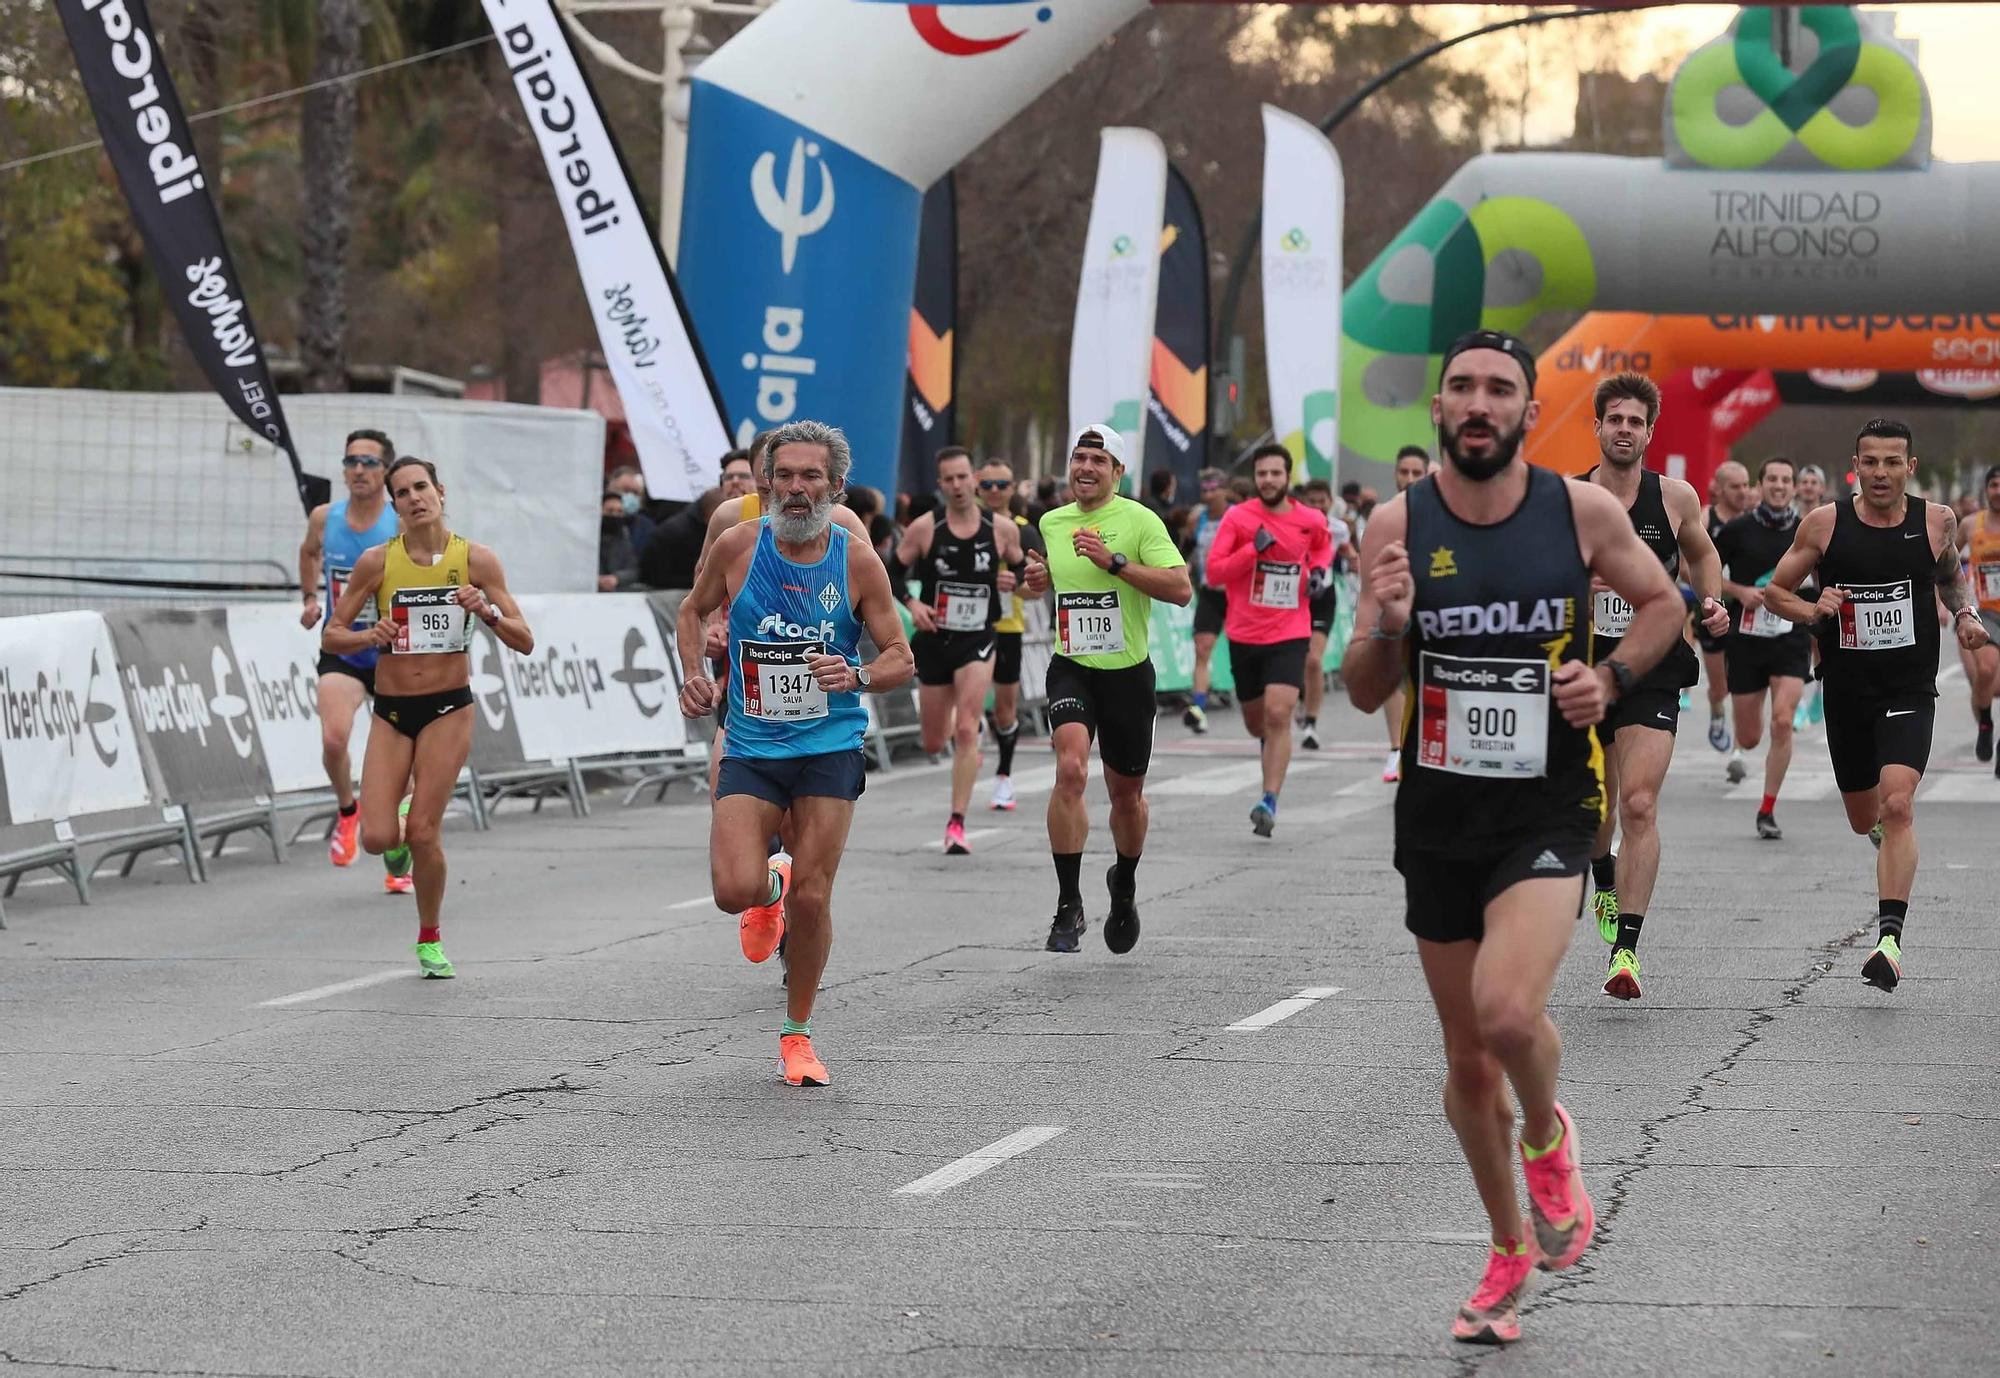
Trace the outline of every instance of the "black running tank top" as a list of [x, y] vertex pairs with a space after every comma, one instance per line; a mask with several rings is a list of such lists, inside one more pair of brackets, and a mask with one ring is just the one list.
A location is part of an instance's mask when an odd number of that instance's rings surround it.
[[929, 555], [919, 566], [920, 596], [934, 611], [939, 631], [981, 632], [990, 629], [1002, 616], [998, 585], [999, 562], [992, 513], [981, 510], [977, 529], [970, 537], [960, 537], [952, 532], [946, 512], [936, 511]]
[[1552, 671], [1565, 662], [1587, 662], [1591, 650], [1589, 573], [1578, 544], [1567, 479], [1530, 465], [1525, 499], [1509, 517], [1491, 526], [1470, 525], [1449, 512], [1433, 479], [1407, 489], [1407, 546], [1416, 591], [1407, 667], [1413, 682], [1396, 807], [1397, 846], [1435, 852], [1526, 839], [1553, 827], [1594, 829], [1602, 814], [1601, 758], [1592, 732], [1567, 725], [1552, 701]]
[[[1628, 513], [1636, 534], [1662, 564], [1670, 579], [1678, 579], [1680, 554], [1677, 531], [1664, 503], [1660, 474], [1640, 468], [1639, 489]], [[1592, 595], [1593, 665], [1601, 664], [1616, 652], [1631, 622], [1632, 607], [1622, 596], [1606, 591]], [[1639, 682], [1645, 687], [1678, 689], [1699, 680], [1699, 664], [1683, 636]], [[1587, 482], [1598, 470], [1592, 469], [1582, 479]]]
[[1877, 693], [1921, 691], [1934, 694], [1941, 640], [1935, 604], [1936, 552], [1931, 549], [1926, 501], [1911, 495], [1901, 524], [1884, 529], [1863, 523], [1855, 508], [1858, 498], [1838, 502], [1834, 529], [1817, 569], [1821, 588], [1839, 586], [1848, 594], [1838, 614], [1815, 623], [1825, 680]]

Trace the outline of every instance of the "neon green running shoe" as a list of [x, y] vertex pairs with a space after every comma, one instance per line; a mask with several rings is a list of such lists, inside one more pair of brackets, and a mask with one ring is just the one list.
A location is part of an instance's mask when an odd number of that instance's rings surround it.
[[1615, 889], [1596, 891], [1592, 899], [1592, 907], [1601, 939], [1607, 944], [1615, 944], [1618, 934], [1619, 901]]
[[1868, 835], [1872, 845], [1879, 851], [1883, 843], [1884, 835], [1884, 829], [1882, 823], [1878, 821], [1871, 829]]
[[[409, 875], [412, 865], [412, 856], [408, 845], [399, 842], [397, 846], [382, 853], [382, 859], [389, 876], [399, 879]], [[411, 800], [408, 796], [401, 801], [399, 809], [399, 821], [406, 819], [410, 809]]]
[[1864, 982], [1885, 992], [1893, 992], [1900, 980], [1900, 946], [1897, 937], [1884, 935], [1863, 966]]
[[1607, 978], [1602, 988], [1605, 994], [1617, 999], [1630, 1000], [1640, 998], [1642, 993], [1640, 985], [1640, 964], [1633, 949], [1620, 947], [1615, 949], [1610, 960]]
[[438, 942], [420, 942], [414, 946], [424, 978], [450, 979], [455, 977], [455, 970]]

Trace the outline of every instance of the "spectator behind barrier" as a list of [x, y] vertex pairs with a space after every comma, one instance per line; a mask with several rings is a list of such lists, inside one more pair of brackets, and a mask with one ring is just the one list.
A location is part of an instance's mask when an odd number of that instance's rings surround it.
[[640, 554], [639, 572], [644, 584], [653, 589], [691, 589], [708, 522], [723, 499], [721, 488], [712, 488], [703, 492], [697, 500], [660, 524]]
[[721, 500], [743, 497], [756, 490], [755, 474], [749, 450], [739, 449], [731, 451], [724, 456], [720, 468], [720, 484]]
[[1173, 509], [1177, 486], [1177, 477], [1171, 470], [1157, 469], [1148, 476], [1145, 504], [1165, 521], [1169, 518]]
[[663, 505], [650, 500], [642, 471], [634, 465], [621, 465], [611, 471], [607, 479], [607, 490], [619, 494], [625, 515], [632, 519], [629, 532], [634, 551], [642, 550], [664, 514], [660, 510]]
[[628, 512], [630, 493], [607, 487], [602, 496], [598, 588], [600, 592], [621, 591], [638, 587], [638, 560], [631, 532], [639, 519]]

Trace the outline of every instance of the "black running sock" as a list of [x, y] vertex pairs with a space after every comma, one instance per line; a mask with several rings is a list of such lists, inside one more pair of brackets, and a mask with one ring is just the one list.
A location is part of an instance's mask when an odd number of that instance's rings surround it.
[[994, 728], [999, 751], [997, 775], [1011, 777], [1013, 761], [1019, 733], [1019, 725], [1018, 721], [1004, 731]]
[[1908, 909], [1908, 901], [1881, 899], [1879, 903], [1879, 936], [1883, 938], [1893, 937], [1900, 944]]
[[1139, 856], [1128, 856], [1120, 852], [1117, 856], [1114, 872], [1114, 886], [1117, 893], [1123, 896], [1132, 896], [1136, 889], [1136, 870], [1140, 860]]
[[1592, 858], [1591, 868], [1595, 889], [1602, 891], [1609, 891], [1614, 887], [1616, 855], [1608, 852], [1605, 856]]
[[949, 823], [963, 827], [964, 821], [963, 813], [953, 812], [950, 816]]
[[1052, 855], [1059, 886], [1058, 910], [1073, 910], [1082, 908], [1080, 881], [1082, 853], [1056, 853]]
[[1644, 920], [1643, 914], [1621, 912], [1618, 917], [1618, 934], [1613, 947], [1635, 950]]
[[358, 809], [358, 799], [357, 801], [339, 809], [340, 816], [344, 818], [354, 816]]
[[1992, 710], [1990, 705], [1977, 711], [1979, 724], [1983, 727], [1992, 727]]

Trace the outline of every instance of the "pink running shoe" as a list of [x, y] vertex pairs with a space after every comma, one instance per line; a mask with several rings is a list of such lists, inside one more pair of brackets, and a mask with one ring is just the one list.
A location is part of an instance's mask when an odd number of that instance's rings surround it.
[[1583, 1184], [1580, 1168], [1581, 1148], [1575, 1125], [1560, 1103], [1554, 1107], [1563, 1132], [1552, 1150], [1531, 1158], [1526, 1143], [1521, 1144], [1525, 1176], [1529, 1191], [1533, 1229], [1542, 1259], [1538, 1265], [1549, 1270], [1563, 1270], [1574, 1264], [1591, 1242], [1595, 1224], [1594, 1208]]
[[944, 836], [944, 853], [948, 855], [969, 855], [971, 851], [962, 822], [956, 820], [948, 821]]
[[1522, 1333], [1516, 1308], [1526, 1291], [1537, 1261], [1537, 1252], [1531, 1242], [1513, 1241], [1511, 1251], [1495, 1246], [1491, 1249], [1482, 1281], [1470, 1299], [1460, 1307], [1452, 1325], [1453, 1339], [1464, 1343], [1498, 1345], [1516, 1342]]

